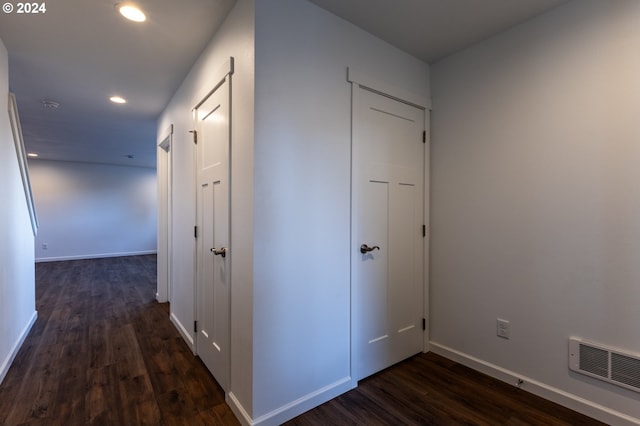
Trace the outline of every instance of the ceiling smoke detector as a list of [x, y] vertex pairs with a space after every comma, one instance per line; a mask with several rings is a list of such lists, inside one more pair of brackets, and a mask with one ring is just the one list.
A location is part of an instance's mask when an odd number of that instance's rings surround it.
[[48, 99], [43, 99], [42, 102], [43, 106], [48, 109], [55, 109], [59, 108], [60, 104], [61, 103]]

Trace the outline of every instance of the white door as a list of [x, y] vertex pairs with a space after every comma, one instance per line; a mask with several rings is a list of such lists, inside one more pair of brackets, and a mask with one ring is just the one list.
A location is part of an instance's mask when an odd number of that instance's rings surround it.
[[196, 345], [198, 354], [224, 390], [228, 390], [229, 378], [230, 300], [229, 200], [229, 146], [230, 142], [229, 103], [229, 83], [226, 81], [204, 100], [195, 110], [197, 138], [197, 222], [198, 227], [197, 260], [197, 332]]
[[415, 107], [356, 86], [354, 90], [353, 123], [354, 136], [353, 147], [353, 217], [352, 254], [354, 277], [354, 329], [356, 345], [355, 376], [359, 380], [422, 351], [423, 343], [424, 240], [423, 233], [424, 216], [425, 146], [423, 139], [425, 111]]

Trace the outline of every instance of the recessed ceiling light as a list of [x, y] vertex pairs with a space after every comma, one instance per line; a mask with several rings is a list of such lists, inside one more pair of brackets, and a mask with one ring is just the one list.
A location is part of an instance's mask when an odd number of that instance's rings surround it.
[[112, 103], [124, 104], [128, 101], [122, 97], [118, 96], [112, 96], [111, 98], [110, 96], [110, 101], [114, 102]]
[[143, 22], [147, 19], [144, 13], [140, 8], [135, 5], [131, 3], [123, 3], [116, 5], [120, 13], [126, 18], [132, 21], [137, 22]]
[[38, 154], [36, 153], [28, 153], [27, 156], [33, 158], [39, 157], [38, 156]]

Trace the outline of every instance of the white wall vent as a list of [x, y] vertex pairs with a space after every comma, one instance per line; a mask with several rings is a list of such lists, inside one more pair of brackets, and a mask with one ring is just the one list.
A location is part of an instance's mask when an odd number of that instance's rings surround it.
[[629, 389], [640, 392], [640, 354], [633, 353], [610, 347], [586, 341], [572, 336], [569, 340], [569, 368], [574, 371]]

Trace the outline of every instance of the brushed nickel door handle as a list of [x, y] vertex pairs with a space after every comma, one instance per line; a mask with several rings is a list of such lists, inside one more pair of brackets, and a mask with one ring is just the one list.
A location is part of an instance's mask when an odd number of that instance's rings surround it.
[[360, 247], [360, 251], [363, 255], [364, 254], [368, 253], [374, 250], [380, 250], [380, 247], [378, 246], [374, 246], [370, 247], [366, 244], [362, 244]]
[[221, 249], [211, 248], [210, 251], [215, 255], [219, 255], [223, 257], [223, 258], [226, 257], [227, 250], [229, 250], [225, 247], [219, 248]]

